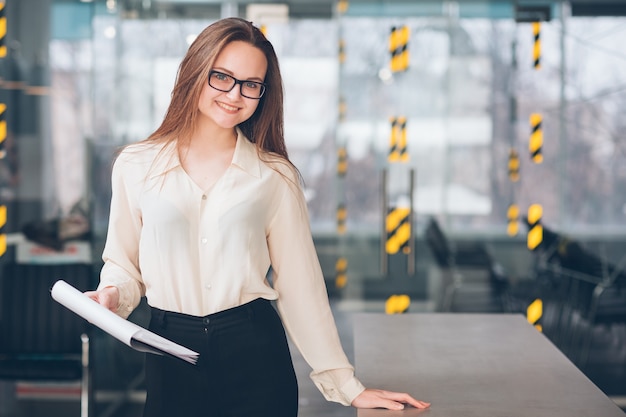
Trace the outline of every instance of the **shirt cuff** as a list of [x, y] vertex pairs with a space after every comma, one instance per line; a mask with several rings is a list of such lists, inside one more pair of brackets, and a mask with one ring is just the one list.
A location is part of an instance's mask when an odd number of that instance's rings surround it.
[[345, 384], [341, 388], [342, 393], [343, 391], [344, 396], [347, 400], [348, 404], [345, 405], [351, 405], [353, 400], [367, 388], [355, 377], [353, 377]]
[[[352, 369], [342, 368], [312, 374], [311, 378], [326, 400], [336, 402], [349, 407], [354, 399], [366, 389], [363, 385], [354, 375]], [[345, 378], [348, 371], [352, 374], [349, 377]]]

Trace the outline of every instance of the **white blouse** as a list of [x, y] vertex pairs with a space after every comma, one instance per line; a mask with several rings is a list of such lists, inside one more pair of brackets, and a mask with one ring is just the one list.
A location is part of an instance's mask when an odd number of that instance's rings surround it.
[[[149, 305], [160, 309], [198, 316], [203, 316], [247, 303], [257, 298], [275, 300], [286, 331], [312, 369], [311, 378], [327, 400], [349, 405], [365, 388], [354, 375], [354, 370], [343, 351], [329, 304], [322, 272], [312, 239], [306, 202], [295, 171], [276, 156], [266, 153], [258, 154], [256, 146], [239, 132], [232, 162], [220, 179], [208, 190], [201, 190], [182, 168], [174, 145], [136, 144], [127, 147], [115, 161], [112, 173], [112, 195], [108, 232], [103, 255], [104, 264], [98, 289], [114, 285], [120, 292], [119, 316], [127, 317], [145, 295]], [[272, 267], [272, 284], [265, 279]]]

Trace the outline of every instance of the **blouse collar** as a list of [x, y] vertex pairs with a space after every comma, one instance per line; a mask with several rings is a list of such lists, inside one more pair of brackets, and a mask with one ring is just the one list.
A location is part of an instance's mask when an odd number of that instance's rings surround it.
[[232, 164], [239, 167], [249, 174], [255, 177], [261, 177], [261, 170], [260, 166], [261, 162], [258, 155], [256, 144], [252, 143], [241, 131], [238, 127], [237, 130], [237, 140], [233, 157]]
[[[249, 174], [255, 177], [261, 177], [261, 170], [260, 166], [261, 162], [258, 156], [256, 145], [249, 140], [241, 131], [239, 128], [236, 128], [237, 137], [231, 165], [235, 165]], [[161, 154], [154, 163], [152, 172], [157, 176], [168, 172], [180, 166], [181, 162], [177, 150], [175, 141], [164, 145]]]

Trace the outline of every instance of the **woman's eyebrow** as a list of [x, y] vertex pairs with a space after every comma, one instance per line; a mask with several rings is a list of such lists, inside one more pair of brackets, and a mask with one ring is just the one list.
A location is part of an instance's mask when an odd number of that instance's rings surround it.
[[[219, 67], [214, 67], [213, 70], [214, 70], [225, 73], [234, 77], [234, 73], [231, 71], [225, 68]], [[264, 82], [263, 78], [257, 77], [249, 77], [251, 78], [246, 78], [240, 80], [242, 81], [249, 81]]]

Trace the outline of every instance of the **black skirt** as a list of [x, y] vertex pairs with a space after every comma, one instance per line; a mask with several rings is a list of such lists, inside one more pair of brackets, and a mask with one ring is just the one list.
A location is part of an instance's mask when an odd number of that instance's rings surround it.
[[146, 380], [147, 396], [143, 417], [249, 417], [297, 417], [298, 399], [298, 386], [284, 329], [276, 311], [268, 300], [258, 299], [247, 304], [203, 317], [199, 317], [151, 308], [150, 330], [199, 353], [198, 364], [193, 365], [176, 358], [147, 354], [146, 361]]

